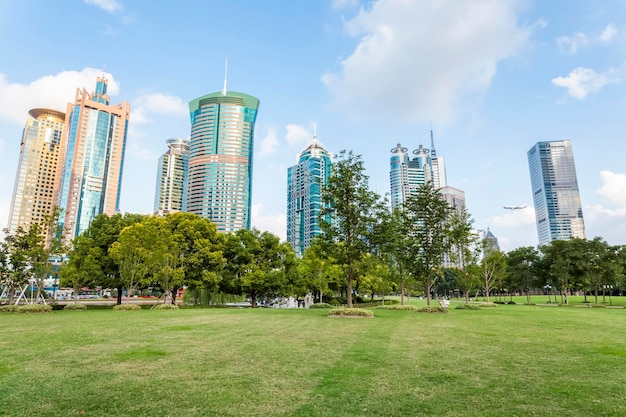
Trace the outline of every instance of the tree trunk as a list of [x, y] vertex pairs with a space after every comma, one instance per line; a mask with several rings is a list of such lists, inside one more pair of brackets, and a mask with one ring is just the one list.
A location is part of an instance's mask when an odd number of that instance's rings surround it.
[[123, 288], [122, 286], [118, 286], [117, 288], [116, 286], [117, 292], [117, 296], [116, 303], [117, 305], [121, 305], [122, 303], [122, 294]]
[[352, 308], [352, 277], [348, 277], [347, 280], [347, 292], [346, 296], [347, 300], [347, 306], [348, 308]]
[[594, 287], [595, 304], [595, 305], [599, 305], [598, 298], [598, 287], [596, 284]]
[[426, 287], [427, 305], [428, 306], [432, 305], [431, 304], [431, 291], [432, 285], [427, 284]]
[[401, 305], [404, 305], [404, 294], [405, 290], [404, 285], [404, 281], [401, 281]]
[[469, 304], [469, 291], [465, 291], [464, 293], [465, 301], [466, 304]]
[[255, 293], [251, 293], [251, 300], [252, 308], [256, 308], [257, 306], [257, 294]]

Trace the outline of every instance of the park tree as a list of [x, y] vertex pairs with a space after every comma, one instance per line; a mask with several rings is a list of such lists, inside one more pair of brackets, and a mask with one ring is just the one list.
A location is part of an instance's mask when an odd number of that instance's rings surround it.
[[370, 251], [370, 247], [373, 227], [377, 220], [377, 215], [380, 204], [380, 197], [368, 189], [368, 177], [364, 172], [365, 168], [361, 156], [355, 155], [351, 152], [342, 151], [332, 166], [330, 178], [321, 191], [324, 204], [320, 217], [320, 224], [328, 248], [333, 250], [331, 255], [341, 267], [345, 278], [347, 302], [348, 307], [352, 307], [353, 286], [363, 272], [363, 260]]
[[226, 241], [226, 235], [217, 231], [216, 225], [208, 219], [203, 218], [195, 214], [181, 212], [169, 214], [165, 217], [171, 231], [173, 239], [176, 245], [184, 275], [182, 283], [178, 280], [172, 288], [173, 296], [172, 302], [175, 302], [175, 296], [180, 285], [186, 285], [191, 289], [202, 288], [210, 292], [218, 291], [222, 282], [221, 272], [225, 266], [226, 260], [224, 256]]
[[310, 246], [305, 249], [303, 256], [298, 266], [299, 275], [305, 278], [307, 283], [308, 288], [318, 293], [319, 302], [323, 302], [324, 294], [331, 294], [329, 284], [338, 280], [340, 273], [334, 260], [326, 250], [321, 238], [318, 236], [312, 239]]
[[[88, 228], [79, 236], [74, 239], [68, 254], [68, 267], [75, 269], [66, 276], [65, 272], [70, 270], [62, 268], [60, 275], [60, 280], [62, 285], [80, 286], [87, 285], [101, 286], [105, 288], [115, 288], [117, 292], [117, 304], [121, 304], [124, 284], [121, 279], [118, 265], [109, 253], [109, 249], [118, 238], [121, 231], [126, 227], [142, 221], [147, 216], [138, 214], [122, 214], [118, 213], [111, 216], [104, 214], [97, 215], [91, 222]], [[82, 270], [89, 263], [83, 258], [91, 256], [93, 263], [98, 264], [89, 267], [89, 274]]]
[[534, 247], [520, 247], [506, 253], [507, 276], [511, 287], [519, 289], [526, 294], [528, 304], [531, 304], [530, 295], [530, 289], [538, 287], [537, 278], [537, 266], [539, 262], [539, 253]]
[[414, 256], [407, 258], [407, 269], [414, 277], [427, 297], [427, 304], [431, 305], [431, 291], [434, 284], [443, 275], [443, 259], [449, 248], [450, 218], [451, 208], [447, 202], [443, 200], [439, 191], [432, 187], [432, 183], [428, 182], [418, 188], [417, 193], [408, 197], [402, 207], [402, 211], [404, 218], [403, 223], [405, 227], [404, 234], [407, 238], [405, 250]]
[[553, 241], [546, 245], [542, 245], [540, 248], [542, 255], [541, 268], [547, 276], [549, 284], [557, 288], [561, 298], [561, 302], [567, 304], [567, 300], [565, 296], [571, 287], [576, 285], [576, 279], [582, 278], [580, 267], [585, 262], [584, 257], [584, 252], [587, 245], [585, 239], [576, 238], [569, 240], [559, 240]]
[[480, 250], [479, 237], [473, 230], [472, 226], [474, 221], [464, 204], [461, 210], [452, 210], [449, 219], [448, 240], [449, 248], [447, 253], [451, 263], [456, 265], [457, 269], [454, 273], [457, 285], [464, 296], [466, 304], [469, 303], [469, 292], [478, 288], [480, 274], [477, 266], [480, 255]]
[[228, 235], [224, 254], [227, 261], [225, 268], [225, 272], [230, 280], [231, 288], [249, 296], [253, 307], [257, 307], [257, 303], [260, 298], [276, 296], [283, 292], [286, 282], [287, 267], [294, 264], [293, 259], [295, 255], [289, 243], [281, 243], [278, 237], [268, 232], [261, 232], [256, 229], [251, 230], [241, 229], [235, 233]]
[[606, 286], [612, 287], [617, 285], [621, 279], [623, 270], [619, 260], [619, 247], [611, 246], [599, 236], [591, 240], [587, 240], [578, 243], [582, 248], [584, 263], [582, 263], [582, 273], [593, 292], [596, 306], [599, 304], [599, 291]]
[[483, 284], [485, 301], [489, 303], [489, 296], [491, 291], [499, 287], [506, 275], [506, 257], [501, 251], [493, 249], [491, 250], [487, 250], [480, 263], [482, 280]]

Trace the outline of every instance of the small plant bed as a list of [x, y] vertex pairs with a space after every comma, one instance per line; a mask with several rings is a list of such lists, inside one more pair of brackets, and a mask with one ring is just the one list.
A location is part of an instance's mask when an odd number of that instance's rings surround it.
[[0, 313], [12, 313], [17, 312], [18, 306], [14, 305], [3, 305], [1, 306], [0, 307]]
[[417, 310], [417, 307], [413, 305], [384, 305], [376, 307], [379, 309], [390, 310], [398, 310], [413, 311]]
[[426, 307], [419, 308], [416, 312], [423, 313], [448, 313], [447, 309], [440, 306], [424, 306]]
[[115, 305], [113, 308], [114, 311], [122, 311], [137, 310], [141, 310], [141, 306], [140, 306], [136, 304], [118, 304], [120, 305]]
[[309, 308], [316, 309], [330, 309], [334, 308], [333, 305], [332, 305], [328, 303], [314, 303], [316, 304], [312, 304]]
[[88, 307], [84, 304], [80, 303], [71, 303], [73, 304], [68, 304], [63, 307], [63, 310], [73, 311], [80, 310], [86, 310], [87, 308]]
[[498, 304], [490, 302], [483, 302], [479, 304], [480, 309], [481, 308], [494, 308], [498, 306]]
[[44, 304], [30, 304], [26, 305], [19, 305], [16, 311], [19, 313], [48, 313], [52, 311], [52, 306]]
[[175, 304], [168, 303], [166, 304], [159, 304], [153, 307], [153, 309], [158, 310], [175, 310], [179, 309], [179, 306]]
[[458, 304], [455, 308], [455, 309], [460, 310], [480, 310], [480, 306], [479, 305], [471, 304]]
[[329, 317], [355, 318], [372, 318], [375, 316], [371, 310], [355, 308], [335, 308], [329, 311]]

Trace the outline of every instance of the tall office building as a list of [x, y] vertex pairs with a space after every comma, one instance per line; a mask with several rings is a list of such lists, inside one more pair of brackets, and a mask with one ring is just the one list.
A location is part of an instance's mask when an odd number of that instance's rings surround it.
[[112, 215], [119, 211], [119, 203], [124, 155], [130, 111], [129, 103], [110, 104], [110, 99], [107, 93], [107, 79], [103, 76], [97, 78], [95, 92], [90, 93], [85, 89], [77, 89], [74, 103], [68, 103], [66, 120], [64, 130], [64, 162], [61, 168], [61, 186], [59, 200], [59, 206], [63, 209], [62, 222], [66, 239], [71, 239], [86, 230], [94, 217], [103, 213]]
[[178, 138], [172, 138], [165, 141], [168, 147], [168, 151], [159, 157], [157, 169], [157, 175], [154, 206], [154, 213], [158, 215], [164, 215], [171, 212], [186, 211], [186, 201], [187, 195], [186, 188], [189, 154], [189, 140]]
[[411, 195], [416, 194], [419, 187], [429, 181], [432, 183], [432, 166], [429, 151], [419, 144], [419, 148], [413, 151], [414, 158], [410, 160], [407, 148], [398, 143], [396, 147], [391, 150], [392, 156], [390, 159], [390, 169], [391, 201], [392, 207], [396, 207], [402, 204]]
[[253, 143], [254, 129], [259, 103], [258, 99], [250, 95], [234, 92], [226, 92], [226, 84], [221, 92], [204, 95], [189, 103], [191, 126], [187, 196], [187, 211], [209, 219], [216, 224], [218, 231], [225, 232], [234, 232], [240, 229], [250, 229]]
[[537, 142], [528, 152], [528, 158], [538, 234], [539, 244], [546, 244], [555, 240], [567, 240], [571, 238], [585, 238], [585, 233], [582, 209], [577, 180], [572, 146], [570, 140], [548, 141]]
[[62, 136], [65, 119], [65, 113], [40, 107], [29, 111], [30, 118], [27, 122], [22, 134], [20, 154], [11, 205], [8, 217], [8, 225], [9, 233], [13, 233], [20, 227], [27, 229], [31, 223], [40, 222], [44, 216], [51, 215], [57, 204], [57, 192], [59, 188], [59, 178], [57, 171], [61, 156]]
[[310, 246], [311, 240], [321, 233], [320, 222], [320, 213], [324, 205], [322, 201], [322, 188], [330, 176], [332, 156], [318, 141], [314, 134], [313, 142], [301, 152], [297, 164], [288, 169], [287, 216], [287, 239], [298, 256], [302, 256], [306, 248]]
[[447, 181], [445, 167], [444, 158], [440, 156], [437, 156], [435, 148], [433, 132], [431, 128], [430, 134], [431, 140], [431, 152], [430, 152], [432, 172], [432, 180], [434, 189], [439, 189], [447, 186]]
[[465, 207], [466, 202], [465, 197], [465, 191], [449, 186], [444, 186], [439, 189], [439, 191], [445, 201], [448, 202], [449, 206], [453, 208], [460, 213]]

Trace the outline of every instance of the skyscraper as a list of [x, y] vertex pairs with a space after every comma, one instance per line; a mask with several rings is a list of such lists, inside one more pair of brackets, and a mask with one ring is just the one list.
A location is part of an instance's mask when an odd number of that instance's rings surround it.
[[168, 151], [159, 157], [158, 163], [154, 207], [154, 213], [158, 215], [163, 215], [171, 212], [186, 211], [186, 203], [187, 195], [186, 188], [189, 154], [189, 140], [178, 138], [172, 138], [165, 141], [168, 147]]
[[103, 76], [97, 78], [95, 92], [90, 94], [86, 89], [77, 89], [74, 103], [68, 103], [64, 132], [63, 164], [61, 168], [61, 185], [59, 199], [59, 207], [63, 209], [61, 224], [65, 231], [66, 239], [71, 239], [86, 230], [94, 217], [103, 213], [112, 215], [119, 211], [119, 203], [124, 155], [130, 110], [129, 103], [110, 104], [110, 99], [107, 93], [107, 79]]
[[555, 240], [566, 240], [572, 238], [585, 238], [585, 233], [582, 209], [578, 186], [572, 146], [570, 140], [537, 142], [528, 152], [528, 158], [538, 234], [539, 244], [545, 244]]
[[326, 149], [321, 146], [314, 133], [313, 142], [302, 151], [298, 159], [298, 163], [288, 169], [287, 214], [287, 240], [291, 245], [297, 255], [302, 256], [306, 248], [310, 246], [311, 240], [321, 232], [319, 215], [323, 206], [321, 191], [323, 186], [327, 182], [330, 175], [332, 156]]
[[392, 208], [401, 205], [411, 195], [416, 193], [419, 187], [429, 181], [432, 183], [432, 168], [429, 150], [420, 145], [419, 148], [413, 151], [415, 157], [409, 160], [408, 149], [398, 143], [396, 147], [391, 149], [392, 155], [390, 159], [390, 172], [391, 200]]
[[435, 148], [433, 132], [431, 128], [430, 134], [431, 140], [431, 151], [430, 153], [432, 170], [432, 179], [433, 185], [435, 189], [439, 189], [447, 186], [447, 181], [445, 167], [444, 158], [440, 156], [437, 156]]
[[191, 126], [187, 196], [187, 211], [208, 218], [216, 224], [218, 231], [229, 232], [250, 228], [253, 143], [254, 129], [259, 103], [258, 99], [250, 95], [227, 91], [225, 87], [222, 91], [202, 96], [189, 103]]
[[29, 111], [30, 118], [27, 122], [22, 134], [20, 154], [11, 205], [8, 218], [8, 225], [9, 233], [15, 232], [20, 226], [27, 229], [31, 223], [39, 222], [45, 215], [51, 215], [56, 206], [59, 186], [59, 176], [57, 172], [61, 155], [63, 129], [65, 121], [65, 114], [54, 110], [37, 108]]

